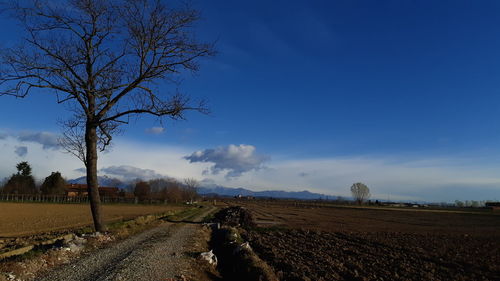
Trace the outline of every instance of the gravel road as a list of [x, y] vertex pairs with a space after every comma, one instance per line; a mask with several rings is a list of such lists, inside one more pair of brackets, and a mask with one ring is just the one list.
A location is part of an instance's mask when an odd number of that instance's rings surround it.
[[[159, 226], [124, 240], [108, 248], [97, 250], [71, 263], [56, 269], [37, 280], [52, 281], [65, 280], [83, 281], [106, 280], [141, 280], [166, 281], [183, 280], [181, 276], [189, 275], [189, 259], [184, 250], [191, 242], [194, 234], [200, 225], [194, 224], [164, 222]], [[209, 208], [193, 220], [198, 222], [207, 214], [215, 209]]]

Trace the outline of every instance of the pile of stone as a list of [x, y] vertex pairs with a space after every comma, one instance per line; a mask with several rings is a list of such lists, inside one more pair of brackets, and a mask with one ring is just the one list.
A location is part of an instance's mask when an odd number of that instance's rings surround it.
[[238, 206], [233, 207], [225, 208], [214, 215], [215, 219], [215, 222], [219, 223], [223, 225], [238, 227], [246, 228], [246, 229], [254, 227], [255, 225], [252, 215], [248, 210], [242, 207]]

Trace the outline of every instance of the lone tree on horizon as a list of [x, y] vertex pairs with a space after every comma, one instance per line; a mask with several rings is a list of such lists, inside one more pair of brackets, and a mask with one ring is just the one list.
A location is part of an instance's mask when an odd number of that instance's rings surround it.
[[142, 114], [183, 120], [186, 110], [208, 112], [203, 101], [195, 102], [177, 91], [169, 93], [159, 88], [158, 82], [171, 82], [177, 85], [180, 80], [178, 74], [185, 70], [198, 71], [197, 59], [213, 55], [213, 45], [199, 42], [193, 37], [193, 25], [199, 18], [198, 12], [182, 4], [170, 7], [158, 0], [71, 0], [65, 1], [29, 0], [8, 2], [6, 9], [19, 21], [26, 34], [19, 46], [2, 49], [0, 55], [0, 95], [24, 97], [33, 92], [46, 92], [54, 95], [58, 103], [65, 103], [73, 113], [71, 118], [62, 122], [64, 130], [61, 143], [66, 150], [81, 159], [86, 167], [90, 204], [96, 232], [105, 230], [101, 213], [97, 174], [98, 149], [104, 151], [121, 125], [127, 124], [131, 117]]
[[370, 193], [369, 189], [365, 184], [358, 182], [359, 183], [354, 183], [351, 187], [351, 191], [352, 195], [356, 202], [360, 205], [366, 200], [370, 197]]

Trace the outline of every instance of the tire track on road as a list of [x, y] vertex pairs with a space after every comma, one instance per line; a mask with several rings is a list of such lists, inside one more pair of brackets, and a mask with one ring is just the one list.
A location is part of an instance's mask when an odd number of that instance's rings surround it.
[[[185, 272], [189, 267], [189, 260], [184, 254], [184, 248], [189, 245], [195, 232], [200, 225], [180, 223], [164, 222], [161, 225], [119, 242], [111, 247], [94, 251], [69, 264], [55, 269], [38, 280], [45, 281], [61, 281], [65, 280], [84, 281], [92, 281], [97, 280], [101, 281], [144, 280], [176, 280], [181, 275], [185, 275], [190, 272]], [[207, 215], [215, 211], [216, 207], [208, 207], [192, 220], [198, 222]]]

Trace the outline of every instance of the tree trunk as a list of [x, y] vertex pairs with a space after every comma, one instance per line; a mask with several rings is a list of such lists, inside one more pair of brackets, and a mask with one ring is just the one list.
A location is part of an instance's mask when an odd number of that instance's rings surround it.
[[97, 129], [95, 125], [87, 123], [85, 135], [86, 149], [86, 158], [87, 182], [88, 196], [90, 203], [91, 210], [94, 224], [95, 231], [102, 232], [106, 230], [103, 222], [101, 210], [101, 205], [98, 187], [97, 168], [97, 157], [98, 159], [97, 150]]

